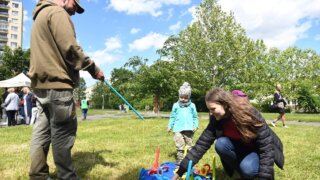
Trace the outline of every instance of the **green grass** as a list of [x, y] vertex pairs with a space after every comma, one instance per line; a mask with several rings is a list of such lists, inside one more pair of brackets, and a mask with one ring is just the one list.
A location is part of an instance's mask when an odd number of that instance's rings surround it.
[[[286, 113], [286, 119], [287, 121], [291, 121], [308, 122], [320, 122], [320, 114], [307, 114], [291, 113]], [[268, 120], [272, 120], [275, 119], [278, 115], [278, 113], [262, 113], [263, 117]]]
[[[137, 180], [141, 168], [150, 168], [154, 162], [156, 149], [159, 145], [161, 149], [160, 158], [160, 163], [164, 162], [175, 161], [175, 146], [173, 140], [173, 136], [166, 133], [166, 129], [168, 120], [163, 118], [148, 119], [144, 121], [139, 120], [135, 118], [121, 118], [117, 119], [109, 119], [93, 121], [79, 121], [77, 139], [74, 148], [72, 149], [73, 157], [73, 161], [79, 175], [83, 179]], [[282, 140], [284, 145], [285, 155], [285, 170], [283, 171], [275, 166], [275, 179], [293, 179], [300, 180], [300, 178], [313, 180], [320, 179], [319, 168], [320, 170], [320, 148], [319, 143], [320, 131], [320, 127], [316, 127], [297, 125], [291, 125], [289, 129], [281, 128], [273, 128]], [[32, 128], [31, 126], [20, 126], [5, 128], [0, 128], [0, 179], [28, 179], [30, 139]], [[211, 163], [213, 155], [217, 156], [212, 147], [205, 155], [199, 164]], [[48, 159], [48, 163], [50, 167], [50, 176], [56, 179], [56, 171], [52, 156], [50, 151]], [[196, 140], [207, 124], [207, 120], [200, 120], [200, 129], [197, 131], [194, 139]], [[223, 173], [222, 167], [219, 159], [217, 159], [217, 168], [218, 180], [225, 176]]]

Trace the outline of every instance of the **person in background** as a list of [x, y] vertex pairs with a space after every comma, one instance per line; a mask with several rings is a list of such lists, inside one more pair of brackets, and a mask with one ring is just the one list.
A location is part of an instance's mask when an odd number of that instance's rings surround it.
[[24, 112], [25, 124], [29, 125], [30, 123], [30, 122], [32, 115], [32, 100], [33, 94], [30, 90], [29, 87], [23, 87], [22, 90], [24, 95], [23, 96], [24, 103], [22, 104], [24, 104], [23, 108]]
[[31, 125], [29, 126], [33, 125], [38, 117], [38, 113], [37, 102], [36, 103], [37, 99], [36, 97], [33, 93], [33, 96], [31, 98], [32, 107], [31, 112], [32, 110], [31, 114], [32, 112], [30, 123], [29, 125]]
[[16, 114], [19, 109], [19, 96], [15, 93], [15, 89], [13, 88], [8, 88], [8, 94], [5, 100], [5, 104], [4, 105], [6, 112], [6, 113], [8, 117], [8, 126], [15, 126], [16, 124]]
[[26, 121], [24, 106], [24, 93], [20, 90], [17, 91], [19, 98], [19, 109], [17, 114], [16, 123], [19, 124], [24, 124], [26, 123], [25, 119]]
[[0, 98], [0, 121], [2, 119], [3, 115], [3, 108], [4, 106], [2, 98]]
[[37, 2], [36, 6], [33, 12], [33, 25], [32, 23], [30, 50], [31, 48], [30, 61], [30, 67], [28, 75], [31, 80], [31, 86], [37, 98], [37, 104], [39, 116], [34, 125], [31, 139], [30, 156], [31, 161], [29, 175], [29, 179], [49, 179], [49, 167], [47, 163], [47, 157], [51, 143], [53, 158], [57, 171], [57, 179], [80, 179], [77, 174], [72, 162], [71, 150], [75, 142], [77, 130], [77, 120], [75, 104], [73, 97], [74, 90], [79, 84], [80, 77], [78, 72], [81, 70], [88, 71], [93, 78], [100, 80], [104, 83], [104, 74], [96, 64], [83, 51], [77, 41], [74, 26], [70, 16], [76, 13], [82, 14], [84, 10], [80, 5], [79, 0], [42, 0]]
[[179, 88], [179, 100], [175, 103], [173, 105], [169, 120], [167, 132], [174, 132], [174, 141], [176, 146], [177, 156], [177, 162], [178, 164], [183, 160], [184, 151], [185, 145], [189, 151], [192, 146], [192, 144], [194, 133], [198, 128], [198, 117], [196, 108], [195, 104], [191, 102], [191, 89], [190, 84], [186, 82]]
[[84, 95], [84, 98], [81, 100], [80, 105], [82, 112], [82, 120], [86, 120], [87, 116], [88, 109], [89, 107], [89, 103]]
[[5, 103], [4, 103], [6, 98], [8, 94], [8, 88], [5, 88], [4, 91], [5, 92], [1, 95], [2, 99], [2, 105], [1, 103], [2, 110], [2, 114], [1, 118], [5, 120], [7, 119], [7, 117], [5, 107]]
[[209, 124], [200, 136], [195, 145], [188, 153], [181, 163], [177, 172], [173, 177], [172, 180], [176, 180], [184, 174], [187, 170], [189, 161], [192, 160], [194, 166], [197, 163], [214, 143], [215, 149], [221, 160], [224, 170], [231, 178], [236, 170], [242, 178], [252, 179], [256, 178], [261, 179], [274, 179], [274, 163], [283, 170], [284, 163], [283, 146], [281, 141], [278, 137], [269, 127], [259, 112], [247, 101], [239, 101], [240, 98], [220, 88], [216, 88], [207, 92], [205, 99], [207, 107], [211, 113]]
[[284, 128], [288, 128], [288, 127], [285, 123], [285, 107], [287, 103], [286, 102], [282, 94], [281, 95], [282, 88], [280, 84], [278, 84], [277, 83], [276, 88], [274, 95], [274, 100], [273, 102], [277, 111], [278, 111], [279, 115], [276, 119], [271, 122], [271, 124], [274, 128], [276, 126], [276, 122], [281, 119], [282, 123]]

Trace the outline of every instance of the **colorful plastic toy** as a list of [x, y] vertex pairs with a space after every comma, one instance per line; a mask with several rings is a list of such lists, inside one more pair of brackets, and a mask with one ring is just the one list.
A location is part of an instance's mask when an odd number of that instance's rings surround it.
[[[156, 158], [154, 163], [153, 164], [151, 169], [147, 169], [141, 168], [139, 176], [139, 180], [169, 180], [172, 178], [179, 167], [179, 165], [175, 163], [171, 162], [166, 162], [160, 165], [159, 166], [160, 148], [159, 146], [156, 151]], [[200, 169], [192, 168], [192, 161], [189, 161], [187, 173], [181, 178], [184, 180], [215, 180], [215, 159], [213, 156], [213, 159], [212, 170], [209, 164], [207, 164], [203, 165]]]

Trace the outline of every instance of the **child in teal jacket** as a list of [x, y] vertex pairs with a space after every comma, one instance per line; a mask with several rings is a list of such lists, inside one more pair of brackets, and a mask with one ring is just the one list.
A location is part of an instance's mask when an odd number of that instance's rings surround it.
[[172, 109], [168, 126], [168, 132], [174, 132], [174, 139], [176, 147], [177, 153], [177, 163], [180, 163], [183, 158], [184, 151], [184, 147], [187, 146], [188, 151], [192, 146], [193, 137], [194, 133], [198, 128], [198, 117], [196, 108], [195, 104], [191, 102], [190, 98], [191, 94], [191, 89], [190, 84], [186, 82], [179, 88], [179, 98], [178, 102], [174, 103]]

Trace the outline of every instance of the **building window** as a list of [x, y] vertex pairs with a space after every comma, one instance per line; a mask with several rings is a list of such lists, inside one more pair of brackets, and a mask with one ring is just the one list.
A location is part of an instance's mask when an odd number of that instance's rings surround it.
[[11, 34], [11, 39], [12, 39], [16, 40], [18, 36], [16, 35], [18, 34]]
[[12, 23], [18, 23], [18, 19], [14, 18], [12, 18]]
[[0, 35], [0, 39], [7, 39], [7, 36], [5, 35]]
[[8, 31], [8, 25], [3, 23], [0, 23], [0, 31]]
[[13, 8], [19, 8], [19, 4], [17, 3], [12, 3]]
[[14, 32], [17, 32], [18, 31], [18, 27], [16, 26], [11, 26], [11, 30]]
[[11, 42], [11, 46], [12, 48], [16, 48], [17, 47], [17, 43], [15, 42]]
[[18, 16], [19, 12], [17, 11], [12, 11], [12, 15], [14, 16]]

